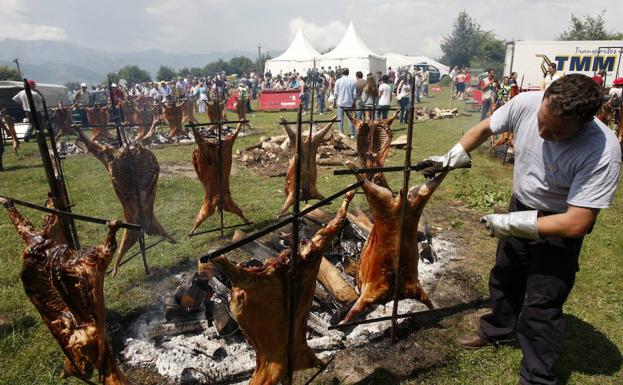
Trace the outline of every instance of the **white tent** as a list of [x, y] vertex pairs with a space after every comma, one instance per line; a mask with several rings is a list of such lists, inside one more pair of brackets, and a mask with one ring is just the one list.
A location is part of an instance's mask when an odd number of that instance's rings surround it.
[[448, 75], [450, 71], [449, 67], [425, 56], [411, 56], [393, 53], [389, 53], [384, 55], [388, 67], [392, 67], [394, 70], [399, 67], [414, 64], [419, 64], [424, 63], [435, 67], [440, 71], [440, 76]]
[[276, 58], [266, 61], [265, 71], [266, 73], [269, 69], [273, 75], [290, 72], [294, 70], [300, 73], [305, 73], [310, 68], [314, 68], [314, 59], [318, 59], [321, 55], [311, 44], [300, 29], [299, 29], [289, 47], [285, 52]]
[[386, 63], [385, 58], [376, 54], [367, 47], [355, 30], [352, 20], [342, 39], [333, 50], [323, 55], [316, 67], [323, 67], [327, 70], [329, 66], [334, 69], [338, 67], [345, 67], [349, 69], [350, 76], [354, 76], [356, 71], [362, 71], [364, 76], [368, 73], [374, 73], [378, 71], [386, 74]]

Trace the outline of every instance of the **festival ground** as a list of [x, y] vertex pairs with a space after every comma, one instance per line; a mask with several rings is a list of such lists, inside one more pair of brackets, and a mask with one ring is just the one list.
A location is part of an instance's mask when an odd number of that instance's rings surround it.
[[[567, 326], [563, 352], [556, 368], [563, 384], [615, 385], [623, 383], [622, 357], [623, 343], [623, 275], [621, 221], [623, 214], [623, 194], [619, 191], [612, 207], [601, 213], [594, 231], [585, 240], [575, 287], [565, 307]], [[153, 147], [162, 170], [158, 184], [155, 212], [164, 226], [175, 234], [179, 244], [162, 243], [147, 252], [152, 274], [146, 277], [139, 258], [124, 266], [116, 278], [107, 278], [105, 289], [111, 335], [128, 324], [160, 294], [157, 289], [159, 281], [179, 271], [179, 266], [191, 266], [197, 257], [223, 243], [215, 233], [188, 238], [187, 234], [203, 197], [202, 187], [193, 172], [165, 172], [184, 163], [190, 165], [194, 143]], [[458, 253], [460, 268], [453, 278], [464, 283], [455, 287], [454, 297], [487, 295], [487, 277], [494, 260], [495, 240], [486, 236], [477, 219], [485, 213], [503, 209], [510, 194], [513, 167], [488, 156], [487, 150], [474, 153], [474, 166], [471, 170], [452, 172], [427, 206], [432, 227], [442, 229], [453, 237]], [[23, 244], [5, 215], [0, 215], [0, 354], [0, 385], [61, 384], [62, 353], [24, 293], [19, 277]], [[383, 384], [432, 384], [447, 385], [486, 384], [515, 385], [522, 352], [514, 345], [471, 351], [460, 350], [451, 343], [455, 336], [472, 331], [482, 310], [468, 310], [422, 324], [414, 341], [421, 349], [433, 351], [441, 358], [435, 365], [409, 374], [410, 379], [403, 381], [380, 373], [369, 378], [366, 383]], [[122, 218], [122, 208], [114, 193], [105, 169], [91, 154], [69, 156], [64, 164], [75, 212], [105, 218]], [[274, 220], [283, 202], [283, 178], [266, 176], [235, 161], [231, 181], [232, 195], [247, 217], [254, 221], [256, 229]], [[25, 200], [41, 203], [48, 190], [36, 143], [30, 142], [22, 145], [23, 159], [18, 159], [12, 154], [5, 154], [5, 172], [0, 173], [0, 192]], [[478, 113], [469, 116], [421, 122], [415, 124], [413, 160], [417, 160], [429, 155], [445, 153], [478, 118]], [[248, 115], [258, 134], [238, 138], [233, 152], [257, 142], [258, 136], [283, 135], [278, 120], [282, 113], [260, 113]], [[317, 187], [327, 195], [354, 181], [352, 176], [333, 176], [331, 168], [320, 167]], [[106, 235], [103, 227], [80, 222], [78, 227], [82, 245], [93, 245]], [[424, 100], [423, 106], [449, 108], [449, 99], [446, 91]], [[128, 370], [128, 376], [137, 384], [159, 383], [160, 379]], [[386, 165], [398, 165], [402, 163], [403, 150], [392, 149]], [[40, 226], [42, 213], [20, 208], [25, 216]], [[390, 186], [400, 186], [401, 173], [388, 174]], [[217, 227], [219, 215], [214, 215], [203, 225], [203, 229]], [[393, 124], [394, 138], [405, 132], [406, 125]], [[226, 224], [237, 224], [239, 219], [225, 213]], [[357, 196], [353, 206], [364, 205], [363, 196]], [[316, 383], [337, 383], [328, 376]], [[420, 175], [413, 174], [412, 185], [423, 179]], [[282, 114], [293, 121], [296, 113], [289, 112]], [[337, 200], [330, 209], [335, 211], [341, 202]], [[199, 120], [208, 119], [200, 113]], [[156, 240], [148, 237], [147, 244]]]

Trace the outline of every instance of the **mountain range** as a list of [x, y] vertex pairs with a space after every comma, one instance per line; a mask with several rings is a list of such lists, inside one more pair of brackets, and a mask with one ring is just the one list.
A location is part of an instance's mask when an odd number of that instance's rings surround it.
[[[13, 59], [17, 58], [24, 76], [40, 82], [62, 84], [72, 81], [86, 82], [90, 84], [101, 83], [108, 73], [114, 72], [127, 65], [136, 65], [154, 75], [160, 66], [163, 65], [178, 69], [186, 67], [203, 67], [207, 64], [220, 59], [228, 60], [236, 56], [246, 56], [254, 60], [257, 56], [257, 52], [233, 51], [192, 54], [175, 54], [153, 49], [137, 52], [114, 53], [80, 46], [67, 42], [43, 40], [26, 41], [11, 39], [0, 40], [0, 64], [14, 67]], [[280, 51], [267, 52], [273, 57], [278, 56]]]

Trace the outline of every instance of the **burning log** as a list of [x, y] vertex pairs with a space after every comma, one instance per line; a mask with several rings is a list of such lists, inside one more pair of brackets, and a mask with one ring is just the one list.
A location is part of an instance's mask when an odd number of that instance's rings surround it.
[[342, 304], [352, 303], [357, 300], [357, 294], [354, 289], [346, 282], [337, 268], [325, 258], [323, 256], [320, 266], [317, 279], [321, 284], [333, 297], [335, 299]]
[[[256, 368], [249, 385], [273, 385], [281, 382], [290, 385], [286, 378], [288, 335], [288, 316], [289, 312], [288, 291], [290, 252], [286, 250], [267, 262], [261, 268], [246, 268], [232, 264], [226, 257], [221, 256], [214, 259], [214, 263], [221, 266], [232, 283], [233, 288], [231, 297], [230, 308], [245, 336], [256, 352]], [[318, 231], [312, 239], [301, 242], [296, 296], [297, 300], [294, 324], [294, 358], [293, 369], [298, 370], [322, 364], [307, 344], [306, 338], [307, 330], [307, 321], [311, 308], [316, 279], [322, 256], [335, 234], [341, 230], [345, 219], [348, 206], [354, 195], [352, 191], [347, 194], [343, 203], [335, 218], [324, 228]]]
[[10, 219], [26, 244], [22, 257], [22, 265], [21, 278], [27, 295], [40, 314], [43, 321], [59, 344], [65, 355], [64, 370], [63, 377], [73, 376], [86, 380], [90, 379], [96, 368], [102, 383], [110, 385], [124, 385], [129, 383], [116, 365], [106, 339], [106, 317], [103, 288], [106, 268], [111, 261], [116, 248], [115, 234], [118, 228], [118, 222], [110, 222], [107, 238], [98, 245], [88, 249], [74, 250], [63, 244], [48, 239], [17, 211], [8, 200], [0, 197], [0, 202], [7, 208]]
[[12, 147], [15, 154], [17, 157], [19, 154], [19, 146], [20, 146], [15, 129], [14, 122], [10, 114], [9, 114], [3, 109], [0, 114], [0, 130], [4, 130], [8, 137], [12, 138]]
[[[389, 190], [370, 182], [365, 176], [357, 175], [358, 180], [364, 179], [364, 183], [362, 187], [374, 217], [374, 224], [359, 261], [359, 267], [357, 279], [360, 295], [357, 301], [348, 313], [342, 322], [349, 322], [366, 309], [368, 305], [375, 303], [384, 303], [390, 300], [394, 289], [396, 271], [400, 271], [399, 298], [415, 298], [432, 309], [433, 305], [420, 283], [418, 277], [418, 263], [419, 259], [417, 243], [417, 230], [420, 217], [427, 202], [445, 177], [444, 173], [428, 180], [425, 184], [413, 187], [409, 191], [406, 204], [407, 208], [405, 227], [402, 236], [402, 247], [399, 246], [400, 222], [402, 199], [402, 193], [394, 198]], [[400, 261], [401, 265], [397, 267], [399, 247], [401, 251]], [[351, 163], [351, 169], [356, 167]]]
[[55, 139], [58, 141], [60, 137], [72, 134], [75, 134], [75, 130], [73, 128], [73, 121], [72, 117], [73, 111], [76, 105], [69, 106], [65, 107], [59, 104], [57, 108], [53, 109], [51, 120], [56, 126], [57, 132]]
[[[115, 192], [124, 209], [124, 218], [126, 222], [140, 225], [145, 233], [152, 235], [159, 235], [165, 238], [171, 243], [177, 243], [167, 232], [157, 220], [153, 210], [155, 199], [155, 193], [159, 172], [159, 165], [153, 153], [139, 144], [128, 147], [123, 147], [116, 149], [109, 145], [101, 144], [89, 140], [79, 128], [78, 134], [90, 152], [104, 165], [110, 174]], [[115, 275], [123, 256], [138, 240], [138, 231], [125, 229], [116, 259], [113, 276]]]
[[[362, 167], [364, 168], [383, 167], [386, 159], [388, 155], [392, 138], [391, 125], [400, 111], [396, 111], [392, 117], [388, 119], [366, 120], [357, 119], [352, 116], [350, 112], [346, 111], [346, 115], [355, 127], [357, 131], [357, 149]], [[384, 187], [389, 188], [383, 173], [379, 172], [368, 176], [372, 181]]]
[[93, 107], [85, 107], [87, 115], [88, 122], [92, 129], [92, 133], [91, 140], [93, 141], [102, 139], [111, 140], [112, 136], [108, 130], [109, 118], [108, 110], [109, 106], [101, 106], [97, 105]]
[[[309, 134], [302, 138], [300, 159], [301, 165], [301, 189], [300, 200], [318, 199], [322, 199], [325, 197], [318, 192], [316, 187], [317, 177], [316, 155], [324, 137], [329, 131], [337, 116], [334, 116], [331, 122], [327, 124], [324, 128], [313, 133], [310, 139]], [[284, 214], [294, 203], [295, 191], [296, 157], [291, 157], [285, 183], [284, 192], [286, 200], [279, 214], [280, 215]], [[296, 133], [286, 122], [283, 116], [280, 120], [289, 138], [290, 146], [293, 150], [297, 148], [296, 139]]]
[[220, 164], [219, 155], [219, 142], [217, 138], [205, 138], [199, 130], [195, 127], [192, 128], [193, 133], [197, 147], [193, 153], [193, 164], [199, 179], [204, 188], [205, 194], [204, 200], [199, 212], [196, 217], [190, 234], [193, 234], [197, 228], [203, 221], [214, 213], [217, 207], [234, 214], [240, 217], [245, 223], [249, 222], [234, 201], [231, 195], [229, 184], [232, 162], [232, 151], [233, 145], [241, 128], [240, 123], [234, 132], [225, 135], [222, 139], [222, 158], [223, 164]]

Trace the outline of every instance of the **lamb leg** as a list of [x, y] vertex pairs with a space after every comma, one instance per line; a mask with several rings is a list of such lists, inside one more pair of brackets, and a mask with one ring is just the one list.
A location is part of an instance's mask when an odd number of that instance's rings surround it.
[[0, 198], [0, 203], [7, 209], [9, 217], [11, 221], [27, 246], [34, 246], [44, 241], [43, 238], [39, 232], [34, 227], [31, 222], [24, 218], [18, 210], [14, 206], [13, 202], [5, 198]]

